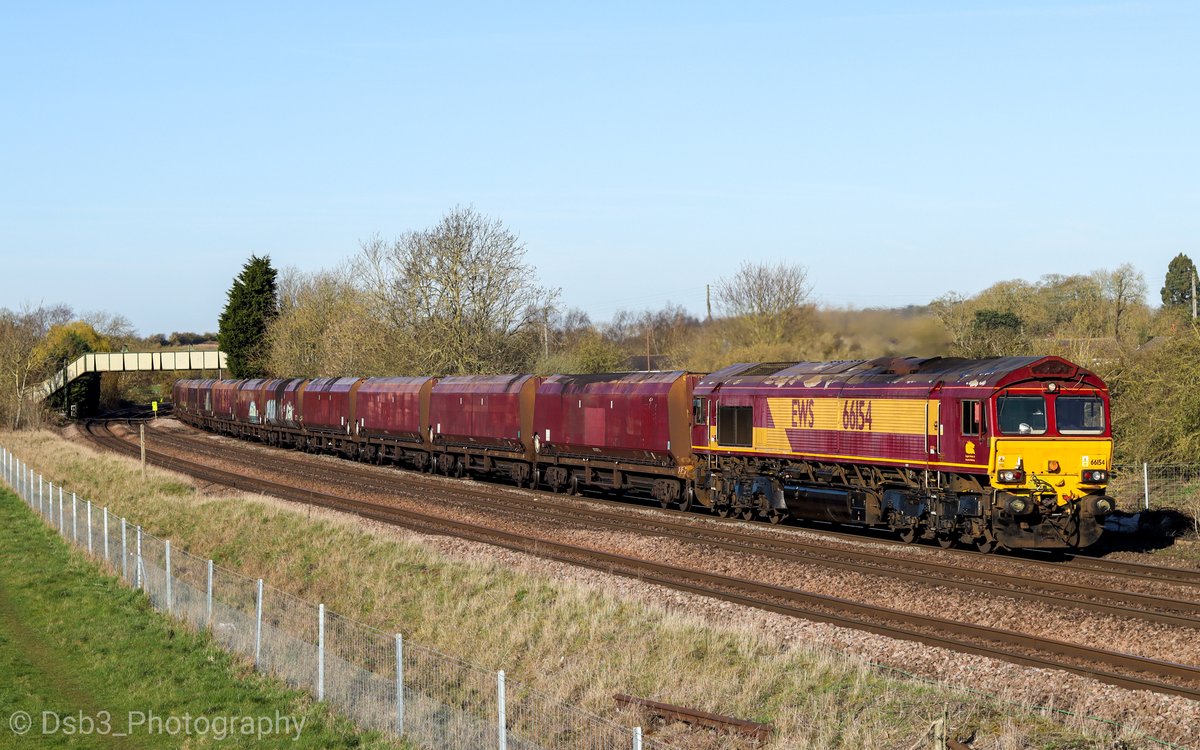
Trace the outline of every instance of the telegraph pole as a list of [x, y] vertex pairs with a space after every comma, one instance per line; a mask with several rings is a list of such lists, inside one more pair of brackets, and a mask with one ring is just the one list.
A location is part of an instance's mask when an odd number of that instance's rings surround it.
[[1197, 276], [1197, 272], [1195, 266], [1193, 266], [1193, 276], [1191, 282], [1191, 292], [1192, 314], [1194, 321], [1197, 317], [1197, 300], [1196, 296]]

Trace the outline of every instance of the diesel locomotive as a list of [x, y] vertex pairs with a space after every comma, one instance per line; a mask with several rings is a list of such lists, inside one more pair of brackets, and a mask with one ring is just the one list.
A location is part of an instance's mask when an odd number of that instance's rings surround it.
[[890, 529], [906, 541], [931, 540], [943, 546], [972, 545], [979, 549], [1081, 549], [1096, 542], [1115, 503], [1106, 493], [1112, 450], [1108, 388], [1096, 374], [1059, 357], [1010, 357], [989, 359], [887, 358], [868, 361], [736, 364], [706, 375], [676, 371], [602, 374], [178, 381], [174, 388], [175, 413], [182, 421], [210, 430], [280, 446], [446, 474], [503, 477], [520, 485], [573, 493], [586, 489], [652, 497], [665, 507], [705, 506], [719, 515], [779, 522], [789, 518]]

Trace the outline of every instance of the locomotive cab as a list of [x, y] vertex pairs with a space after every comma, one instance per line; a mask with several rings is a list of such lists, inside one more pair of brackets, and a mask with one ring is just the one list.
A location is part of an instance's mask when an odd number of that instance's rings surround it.
[[988, 471], [993, 494], [993, 511], [998, 543], [1008, 547], [1085, 547], [1099, 540], [1103, 517], [1115, 509], [1115, 502], [1106, 495], [1112, 452], [1111, 425], [1107, 393], [1100, 384], [1087, 382], [1088, 378], [1066, 379], [1065, 373], [1000, 387], [988, 402], [993, 430]]

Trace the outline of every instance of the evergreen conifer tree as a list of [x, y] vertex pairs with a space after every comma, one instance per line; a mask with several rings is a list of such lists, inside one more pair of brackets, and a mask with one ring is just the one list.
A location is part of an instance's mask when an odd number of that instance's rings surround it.
[[1195, 269], [1193, 262], [1187, 255], [1180, 252], [1169, 264], [1161, 294], [1163, 305], [1167, 308], [1190, 307], [1192, 299], [1192, 282]]
[[231, 287], [225, 308], [219, 320], [219, 346], [226, 353], [229, 373], [234, 378], [262, 377], [265, 373], [264, 364], [266, 360], [265, 337], [269, 323], [277, 316], [279, 307], [276, 285], [277, 272], [271, 265], [269, 256], [260, 257], [252, 255]]

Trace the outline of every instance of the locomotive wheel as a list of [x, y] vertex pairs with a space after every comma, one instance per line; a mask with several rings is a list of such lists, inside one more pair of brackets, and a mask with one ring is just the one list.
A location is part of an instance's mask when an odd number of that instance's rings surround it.
[[772, 509], [768, 514], [767, 519], [772, 524], [778, 524], [787, 518], [787, 512], [776, 509]]
[[721, 505], [714, 508], [716, 515], [721, 518], [727, 518], [731, 516], [732, 510], [730, 506], [726, 505]]
[[990, 534], [980, 538], [975, 541], [975, 547], [980, 553], [989, 554], [996, 550], [998, 543]]
[[740, 512], [740, 516], [742, 520], [749, 521], [755, 520], [758, 512], [754, 509], [745, 509]]
[[917, 538], [917, 529], [914, 527], [907, 527], [899, 530], [899, 537], [902, 542], [906, 544], [914, 544]]

